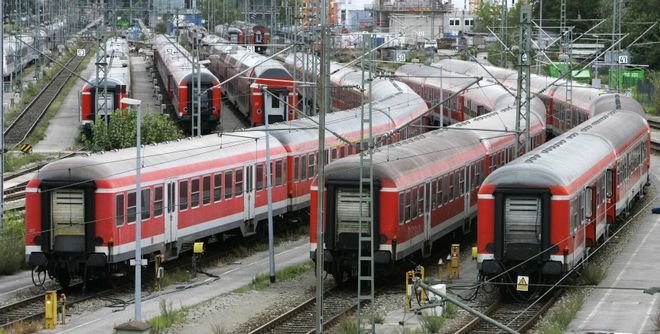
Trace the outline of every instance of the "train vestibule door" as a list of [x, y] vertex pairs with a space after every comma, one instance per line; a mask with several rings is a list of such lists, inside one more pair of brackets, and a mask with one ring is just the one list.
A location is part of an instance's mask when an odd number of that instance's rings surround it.
[[164, 224], [165, 244], [177, 241], [177, 234], [178, 214], [177, 205], [178, 207], [177, 198], [177, 193], [176, 188], [177, 183], [176, 180], [166, 180], [166, 190], [164, 194], [164, 202], [166, 203]]
[[244, 221], [250, 221], [254, 219], [255, 203], [254, 178], [254, 162], [250, 162], [246, 164], [245, 163], [244, 168], [245, 182], [243, 182], [244, 202]]
[[424, 244], [422, 250], [422, 254], [425, 256], [430, 255], [432, 242], [431, 241], [432, 214], [432, 198], [435, 194], [432, 193], [431, 188], [431, 179], [426, 179], [424, 187], [423, 215], [424, 223]]
[[471, 229], [471, 204], [470, 197], [471, 179], [471, 174], [472, 168], [470, 164], [467, 164], [464, 168], [462, 175], [463, 179], [463, 203], [464, 207], [463, 232], [465, 233], [469, 233]]

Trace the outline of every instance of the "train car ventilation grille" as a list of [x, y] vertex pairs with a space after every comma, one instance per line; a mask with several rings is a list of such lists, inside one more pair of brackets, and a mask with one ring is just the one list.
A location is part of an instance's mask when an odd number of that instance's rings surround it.
[[[359, 191], [355, 190], [341, 189], [337, 193], [337, 213], [336, 211], [337, 234], [348, 233], [353, 233], [357, 234], [360, 229], [359, 222], [360, 216], [369, 217], [369, 213], [370, 199], [368, 195], [361, 198]], [[362, 233], [371, 234], [371, 222], [364, 222], [365, 226], [362, 227]], [[362, 205], [360, 208], [360, 202], [362, 199]]]
[[541, 199], [537, 197], [532, 197], [512, 196], [506, 198], [504, 213], [504, 231], [505, 235], [504, 237], [505, 249], [511, 249], [510, 246], [514, 244], [521, 245], [537, 245], [540, 243], [541, 227]]

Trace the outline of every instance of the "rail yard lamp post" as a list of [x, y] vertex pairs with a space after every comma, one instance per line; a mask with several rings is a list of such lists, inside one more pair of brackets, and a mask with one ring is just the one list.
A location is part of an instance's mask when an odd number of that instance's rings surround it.
[[126, 105], [137, 106], [137, 117], [136, 140], [136, 201], [135, 250], [135, 305], [135, 314], [134, 316], [136, 321], [141, 321], [141, 271], [142, 265], [141, 242], [141, 219], [142, 213], [141, 202], [142, 198], [141, 191], [141, 119], [142, 108], [141, 105], [142, 101], [140, 100], [128, 98], [122, 98], [121, 103]]

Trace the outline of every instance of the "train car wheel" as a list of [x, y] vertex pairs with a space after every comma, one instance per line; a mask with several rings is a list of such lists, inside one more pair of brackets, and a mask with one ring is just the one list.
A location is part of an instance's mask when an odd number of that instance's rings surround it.
[[32, 281], [35, 286], [37, 286], [41, 287], [45, 283], [47, 276], [47, 271], [45, 267], [43, 266], [36, 266], [32, 268]]

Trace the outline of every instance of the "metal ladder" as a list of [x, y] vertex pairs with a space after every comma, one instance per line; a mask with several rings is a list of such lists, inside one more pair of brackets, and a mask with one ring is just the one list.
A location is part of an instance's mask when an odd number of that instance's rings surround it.
[[[361, 113], [360, 169], [360, 178], [359, 189], [360, 197], [358, 239], [358, 295], [357, 320], [360, 333], [375, 333], [374, 292], [374, 252], [373, 219], [374, 215], [373, 200], [374, 196], [373, 173], [373, 151], [374, 147], [372, 127], [372, 108], [371, 99], [369, 99], [368, 106], [365, 110], [365, 103], [362, 104]], [[368, 68], [369, 76], [365, 83], [365, 57], [361, 59], [362, 77], [362, 90], [368, 83], [368, 91], [370, 96], [374, 70], [373, 65], [373, 52], [369, 56]], [[363, 37], [363, 50], [370, 50], [374, 37], [370, 35], [367, 42]], [[363, 216], [363, 205], [368, 205], [368, 217]], [[368, 311], [363, 309], [368, 303], [370, 308]]]

